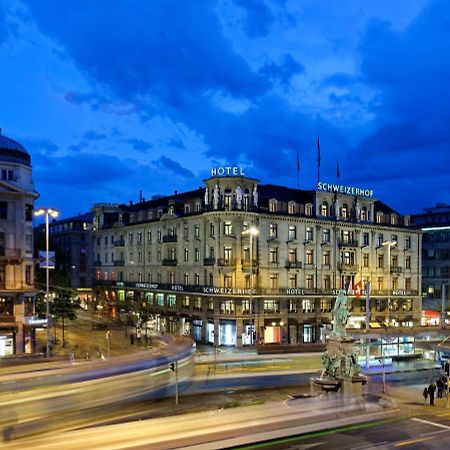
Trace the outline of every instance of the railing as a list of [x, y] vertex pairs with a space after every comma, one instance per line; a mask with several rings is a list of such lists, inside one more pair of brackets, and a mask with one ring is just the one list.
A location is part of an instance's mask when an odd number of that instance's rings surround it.
[[403, 267], [395, 266], [391, 266], [390, 270], [392, 274], [393, 273], [402, 273], [403, 269]]
[[359, 269], [358, 265], [352, 264], [346, 264], [343, 263], [339, 264], [339, 268], [342, 272], [343, 271], [357, 272]]
[[7, 259], [18, 259], [22, 257], [22, 250], [20, 249], [4, 249], [0, 250], [0, 259], [4, 260]]
[[285, 267], [289, 269], [301, 269], [302, 267], [302, 262], [298, 261], [286, 261], [286, 263]]
[[258, 264], [258, 261], [256, 260], [251, 261], [247, 259], [242, 259], [241, 262], [242, 267], [245, 268], [249, 268], [254, 267], [252, 268], [257, 268]]
[[94, 266], [102, 266], [102, 262], [99, 260], [95, 261], [94, 262]]
[[123, 239], [119, 239], [114, 241], [114, 246], [117, 247], [124, 247], [125, 245], [125, 240]]
[[218, 265], [223, 267], [232, 266], [236, 266], [236, 259], [234, 258], [229, 259], [225, 258], [219, 258], [218, 261]]
[[358, 241], [356, 240], [349, 240], [339, 239], [338, 241], [338, 245], [341, 247], [358, 247]]
[[114, 260], [114, 266], [125, 266], [125, 260], [121, 259], [122, 260]]
[[10, 315], [0, 314], [0, 323], [13, 323], [17, 320], [16, 319], [14, 315]]
[[216, 261], [216, 259], [214, 258], [204, 258], [203, 262], [205, 266], [214, 266]]
[[162, 241], [164, 243], [170, 243], [177, 242], [177, 236], [176, 234], [174, 235], [167, 235], [163, 236]]
[[177, 266], [178, 262], [177, 259], [163, 259], [162, 261], [162, 265], [165, 266]]

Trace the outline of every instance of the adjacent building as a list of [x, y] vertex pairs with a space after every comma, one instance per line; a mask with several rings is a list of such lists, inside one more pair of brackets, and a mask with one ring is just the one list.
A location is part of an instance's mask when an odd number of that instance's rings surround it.
[[304, 190], [265, 184], [247, 176], [237, 167], [214, 168], [203, 187], [196, 190], [126, 205], [100, 204], [94, 206], [94, 286], [97, 305], [114, 316], [131, 310], [136, 314], [150, 315], [159, 331], [189, 334], [199, 342], [241, 346], [253, 343], [312, 343], [322, 341], [331, 325], [331, 312], [338, 289], [348, 289], [351, 316], [349, 326], [355, 329], [364, 328], [366, 319], [366, 287], [370, 282], [370, 328], [395, 327], [412, 327], [419, 324], [421, 315], [421, 231], [411, 226], [409, 216], [404, 217], [376, 198], [370, 189], [344, 186], [319, 182], [316, 190]]
[[31, 157], [25, 148], [17, 142], [1, 134], [0, 129], [0, 282], [0, 357], [24, 353], [32, 353], [34, 349], [35, 326], [34, 317], [34, 302], [38, 293], [34, 286], [33, 231], [32, 219], [34, 202], [38, 195], [35, 191], [32, 176]]
[[424, 297], [423, 302], [423, 325], [432, 325], [441, 324], [442, 316], [442, 303], [448, 302], [450, 294], [450, 205], [442, 204], [437, 204], [436, 206], [425, 209], [424, 213], [412, 216], [411, 220], [416, 226], [422, 230], [423, 236], [422, 279], [422, 288]]

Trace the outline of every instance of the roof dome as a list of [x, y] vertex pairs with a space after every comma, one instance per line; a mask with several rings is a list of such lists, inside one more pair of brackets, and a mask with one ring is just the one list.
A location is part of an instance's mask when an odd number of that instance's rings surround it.
[[31, 167], [31, 158], [29, 154], [25, 148], [19, 143], [14, 140], [2, 135], [0, 128], [0, 162], [7, 162], [23, 164]]

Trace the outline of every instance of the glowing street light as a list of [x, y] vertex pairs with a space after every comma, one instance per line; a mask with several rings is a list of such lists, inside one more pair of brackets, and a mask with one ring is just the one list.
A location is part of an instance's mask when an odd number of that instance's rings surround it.
[[249, 303], [250, 301], [249, 310], [250, 332], [250, 345], [253, 346], [253, 301], [252, 297], [253, 285], [253, 238], [259, 234], [259, 230], [254, 226], [252, 226], [242, 232], [242, 235], [249, 235], [250, 239], [250, 265], [251, 269], [250, 276], [250, 288]]
[[50, 356], [50, 319], [49, 296], [49, 216], [55, 218], [59, 216], [59, 211], [53, 208], [40, 208], [34, 211], [34, 215], [38, 217], [45, 214], [45, 221], [46, 243], [46, 308], [47, 330], [46, 355], [48, 359]]

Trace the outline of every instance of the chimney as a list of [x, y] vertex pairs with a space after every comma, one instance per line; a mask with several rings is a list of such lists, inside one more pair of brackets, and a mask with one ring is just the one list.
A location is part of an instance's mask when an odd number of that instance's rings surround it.
[[129, 206], [132, 206], [133, 205], [133, 201], [131, 199], [129, 202]]

